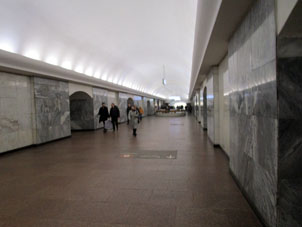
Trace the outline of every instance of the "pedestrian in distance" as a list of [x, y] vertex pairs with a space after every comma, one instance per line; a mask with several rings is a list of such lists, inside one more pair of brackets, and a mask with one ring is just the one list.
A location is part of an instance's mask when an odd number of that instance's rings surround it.
[[142, 121], [142, 117], [144, 113], [144, 111], [142, 107], [140, 105], [138, 112], [139, 110], [139, 120]]
[[107, 129], [105, 127], [105, 123], [107, 120], [109, 116], [108, 109], [103, 101], [101, 108], [100, 106], [100, 108], [98, 113], [99, 117], [99, 123], [103, 122], [103, 126], [104, 127], [103, 129], [105, 134], [107, 131]]
[[131, 109], [131, 104], [128, 104], [127, 111], [127, 125], [129, 125], [129, 117], [128, 119], [129, 112]]
[[117, 131], [118, 131], [118, 120], [120, 117], [120, 112], [118, 107], [113, 103], [111, 104], [110, 115], [111, 118], [113, 129], [114, 132], [116, 127]]
[[133, 136], [136, 136], [137, 134], [137, 130], [139, 119], [139, 113], [134, 105], [133, 107], [132, 105], [131, 110], [130, 112], [129, 110], [128, 118], [130, 122], [130, 124], [133, 130]]

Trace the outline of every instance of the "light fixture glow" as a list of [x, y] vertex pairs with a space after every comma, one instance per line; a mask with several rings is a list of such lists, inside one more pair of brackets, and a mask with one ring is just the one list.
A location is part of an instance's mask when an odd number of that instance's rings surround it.
[[95, 72], [94, 77], [100, 79], [101, 75], [100, 71], [96, 71], [98, 72]]
[[115, 78], [113, 81], [114, 84], [118, 84], [118, 78]]
[[0, 42], [0, 49], [8, 52], [15, 53], [15, 49], [11, 43], [7, 42]]
[[101, 79], [106, 81], [107, 79], [107, 74], [103, 74], [101, 78]]
[[83, 66], [79, 65], [75, 68], [74, 72], [75, 71], [79, 73], [83, 73], [84, 69], [83, 71]]
[[170, 96], [169, 99], [170, 100], [180, 101], [182, 99], [178, 96]]
[[39, 51], [33, 50], [29, 50], [25, 52], [24, 56], [35, 60], [40, 60], [40, 56], [38, 52]]
[[86, 69], [85, 74], [89, 76], [93, 76], [93, 70], [90, 66], [90, 68]]
[[45, 61], [46, 63], [54, 65], [58, 65], [58, 61], [56, 57], [52, 56], [51, 56], [47, 57], [47, 59]]
[[71, 70], [72, 68], [72, 63], [69, 61], [64, 61], [61, 66], [62, 67], [66, 69]]

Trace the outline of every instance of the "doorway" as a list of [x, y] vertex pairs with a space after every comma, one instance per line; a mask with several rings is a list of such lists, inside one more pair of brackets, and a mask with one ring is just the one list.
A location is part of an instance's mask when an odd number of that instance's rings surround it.
[[93, 104], [93, 100], [87, 93], [80, 91], [73, 93], [70, 97], [70, 112], [71, 130], [93, 130], [94, 128], [94, 121]]
[[128, 106], [130, 104], [132, 107], [134, 104], [134, 100], [132, 98], [128, 98], [127, 103]]

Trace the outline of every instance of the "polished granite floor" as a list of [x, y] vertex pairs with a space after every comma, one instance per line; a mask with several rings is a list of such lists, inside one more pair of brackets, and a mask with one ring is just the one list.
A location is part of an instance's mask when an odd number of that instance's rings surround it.
[[[0, 156], [0, 226], [19, 227], [48, 226], [68, 226], [72, 227], [83, 226], [112, 226], [116, 227], [127, 226], [144, 226], [213, 227], [217, 226], [230, 227], [254, 227], [261, 226], [258, 220], [235, 184], [228, 171], [228, 161], [221, 150], [213, 147], [193, 117], [179, 118], [160, 118], [150, 117], [144, 119], [138, 130], [138, 135], [135, 139], [126, 124], [122, 124], [118, 132], [109, 132], [105, 135], [101, 130], [93, 132], [77, 132], [70, 138], [40, 146], [26, 149]], [[140, 152], [147, 152], [149, 156], [132, 156], [127, 154], [136, 154]], [[162, 152], [168, 155], [156, 156], [151, 156]]]

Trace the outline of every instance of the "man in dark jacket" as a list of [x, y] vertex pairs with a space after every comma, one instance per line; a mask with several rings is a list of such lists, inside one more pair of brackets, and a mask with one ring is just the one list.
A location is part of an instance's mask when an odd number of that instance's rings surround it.
[[107, 131], [107, 129], [105, 127], [105, 122], [108, 118], [109, 116], [108, 109], [105, 104], [104, 102], [103, 102], [101, 107], [100, 107], [98, 115], [99, 115], [99, 123], [102, 122], [103, 122], [104, 129], [104, 133], [108, 132]]
[[110, 115], [113, 127], [113, 131], [115, 131], [115, 126], [118, 131], [118, 119], [120, 116], [120, 112], [117, 106], [116, 107], [114, 103], [111, 104]]
[[129, 117], [128, 119], [129, 112], [131, 109], [131, 104], [128, 104], [127, 111], [127, 125], [129, 125]]

